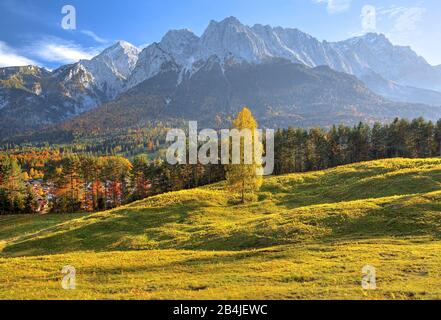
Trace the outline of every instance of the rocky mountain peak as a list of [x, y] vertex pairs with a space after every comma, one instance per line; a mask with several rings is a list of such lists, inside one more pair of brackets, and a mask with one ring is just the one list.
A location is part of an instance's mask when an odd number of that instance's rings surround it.
[[203, 34], [200, 43], [200, 57], [205, 59], [213, 55], [217, 55], [222, 60], [232, 55], [239, 60], [244, 60], [257, 63], [262, 61], [268, 54], [267, 54], [264, 41], [255, 34], [250, 27], [243, 25], [235, 17], [230, 17], [218, 22], [212, 21]]
[[[128, 77], [133, 70], [136, 64], [140, 50], [136, 47], [129, 43], [125, 41], [120, 40], [113, 45], [106, 49], [101, 53], [88, 62], [84, 62], [87, 66], [95, 68], [107, 68], [116, 76], [125, 79]], [[97, 66], [98, 63], [101, 66]]]
[[[354, 75], [363, 80], [376, 93], [401, 101], [418, 102], [439, 105], [441, 93], [437, 91], [421, 90], [421, 88], [441, 91], [441, 66], [432, 66], [419, 56], [409, 47], [393, 45], [384, 34], [370, 33], [337, 42], [320, 41], [312, 36], [296, 29], [257, 24], [251, 27], [243, 24], [235, 17], [229, 17], [221, 21], [211, 21], [200, 38], [188, 29], [171, 30], [165, 34], [159, 43], [154, 43], [141, 50], [123, 40], [118, 41], [90, 60], [82, 60], [76, 63], [63, 66], [52, 72], [40, 68], [35, 66], [0, 68], [0, 103], [3, 114], [15, 115], [15, 108], [22, 107], [30, 110], [35, 121], [35, 125], [60, 121], [115, 99], [121, 94], [143, 82], [160, 74], [169, 79], [168, 84], [179, 87], [182, 82], [189, 81], [196, 75], [196, 81], [212, 73], [218, 76], [217, 80], [225, 78], [228, 70], [242, 64], [250, 69], [264, 67], [270, 74], [276, 60], [284, 60], [288, 65], [298, 63], [309, 67], [328, 66], [334, 70]], [[211, 83], [203, 81], [197, 84], [204, 88]], [[49, 121], [44, 114], [55, 114]], [[314, 72], [322, 72], [321, 67]], [[35, 99], [40, 101], [37, 106]]]
[[183, 29], [179, 30], [172, 30], [166, 33], [159, 44], [162, 49], [170, 54], [178, 64], [182, 65], [186, 65], [192, 62], [188, 60], [197, 52], [199, 42], [199, 38], [193, 32], [188, 29]]

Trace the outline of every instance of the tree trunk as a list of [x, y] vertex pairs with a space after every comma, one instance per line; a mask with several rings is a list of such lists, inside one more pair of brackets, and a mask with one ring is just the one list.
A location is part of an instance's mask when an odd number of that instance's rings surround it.
[[70, 176], [71, 193], [71, 213], [75, 212], [74, 211], [74, 196], [73, 179], [73, 175]]
[[245, 181], [243, 178], [242, 183], [242, 190], [241, 199], [241, 203], [244, 203], [244, 195], [245, 185]]

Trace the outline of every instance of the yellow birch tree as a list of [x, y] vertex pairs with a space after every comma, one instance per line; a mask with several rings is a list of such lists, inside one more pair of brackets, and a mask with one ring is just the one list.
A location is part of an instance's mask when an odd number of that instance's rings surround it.
[[[234, 164], [230, 159], [230, 163], [226, 167], [226, 173], [227, 187], [228, 189], [241, 195], [241, 203], [245, 203], [245, 194], [253, 194], [260, 189], [262, 182], [262, 165], [260, 161], [256, 161], [255, 152], [261, 158], [262, 148], [260, 141], [256, 138], [254, 133], [257, 128], [257, 122], [248, 108], [244, 107], [237, 115], [233, 122], [233, 129], [237, 129], [240, 133], [244, 133], [248, 129], [251, 134], [251, 139], [246, 139], [246, 134], [240, 134], [240, 163]], [[245, 160], [251, 156], [251, 162]], [[251, 149], [251, 155], [247, 154]], [[234, 152], [234, 147], [232, 151]]]

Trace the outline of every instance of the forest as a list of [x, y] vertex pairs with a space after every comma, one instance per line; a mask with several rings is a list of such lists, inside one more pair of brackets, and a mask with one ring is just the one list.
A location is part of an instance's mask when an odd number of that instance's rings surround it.
[[[101, 152], [97, 154], [86, 148], [77, 145], [74, 153], [70, 147], [58, 147], [42, 146], [38, 148], [22, 148], [18, 146], [3, 146], [4, 151], [0, 153], [0, 214], [66, 213], [99, 211], [117, 207], [123, 204], [166, 192], [193, 188], [226, 179], [225, 167], [221, 165], [170, 165], [163, 161], [159, 147], [154, 141], [161, 141], [163, 138], [150, 136], [144, 150], [138, 144], [139, 150], [138, 155], [126, 150], [132, 157], [117, 156], [113, 150], [105, 154]], [[307, 129], [297, 128], [277, 129], [275, 136], [275, 175], [297, 172], [314, 171], [362, 161], [400, 157], [415, 158], [438, 157], [441, 151], [441, 119], [436, 123], [419, 118], [414, 120], [396, 119], [390, 124], [376, 123], [372, 126], [362, 123], [352, 127], [344, 125], [334, 126], [330, 129], [316, 128]], [[122, 148], [114, 144], [112, 149]], [[138, 141], [144, 140], [137, 136]]]

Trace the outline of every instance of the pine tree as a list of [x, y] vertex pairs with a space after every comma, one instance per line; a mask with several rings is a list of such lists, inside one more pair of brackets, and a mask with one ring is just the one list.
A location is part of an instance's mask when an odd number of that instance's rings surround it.
[[385, 150], [386, 132], [385, 128], [378, 122], [376, 122], [372, 128], [371, 138], [370, 159], [377, 159], [384, 158], [385, 156]]
[[434, 129], [434, 140], [433, 155], [436, 156], [441, 156], [441, 119], [439, 120], [438, 120], [436, 125]]
[[1, 213], [5, 214], [10, 213], [21, 213], [24, 207], [25, 187], [25, 183], [21, 168], [16, 160], [10, 157], [6, 157], [1, 161], [0, 168], [0, 192], [1, 190], [0, 209]]
[[[233, 122], [233, 127], [238, 130], [248, 129], [251, 131], [252, 137], [251, 141], [246, 141], [242, 136], [240, 142], [240, 164], [228, 164], [226, 170], [226, 175], [227, 185], [230, 190], [240, 193], [241, 197], [241, 202], [244, 203], [246, 193], [251, 194], [259, 190], [262, 184], [262, 174], [261, 176], [262, 167], [261, 163], [256, 162], [254, 154], [255, 150], [254, 145], [261, 142], [254, 140], [254, 132], [257, 128], [257, 123], [250, 110], [245, 107], [238, 114], [236, 118]], [[248, 143], [251, 143], [252, 155], [251, 164], [245, 164], [245, 151]], [[260, 151], [261, 156], [261, 146], [257, 146]]]
[[62, 164], [62, 174], [65, 179], [67, 179], [68, 187], [68, 199], [70, 210], [72, 213], [80, 210], [82, 197], [81, 196], [81, 191], [82, 184], [80, 180], [80, 161], [78, 155], [70, 155], [63, 159]]

